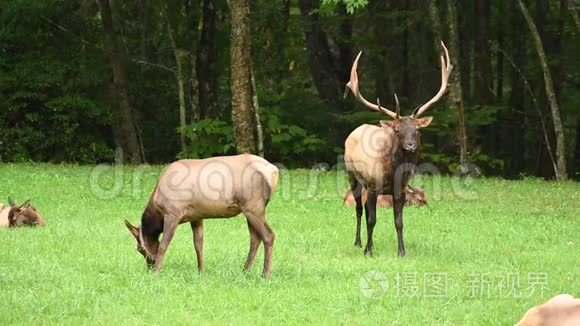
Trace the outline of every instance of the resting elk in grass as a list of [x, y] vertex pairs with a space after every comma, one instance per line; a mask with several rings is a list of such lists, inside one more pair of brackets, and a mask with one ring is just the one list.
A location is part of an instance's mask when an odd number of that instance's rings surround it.
[[[198, 271], [204, 272], [203, 239], [203, 219], [232, 217], [242, 213], [246, 216], [250, 237], [250, 247], [244, 270], [250, 269], [260, 243], [264, 243], [265, 250], [263, 274], [264, 278], [269, 278], [271, 271], [272, 252], [275, 235], [266, 222], [265, 217], [265, 210], [278, 182], [278, 168], [261, 157], [248, 154], [234, 156], [226, 156], [195, 160], [180, 160], [169, 165], [161, 175], [142, 216], [141, 226], [137, 227], [125, 220], [126, 226], [137, 241], [137, 249], [144, 257], [149, 267], [153, 267], [154, 273], [159, 270], [168, 247], [179, 224], [189, 222], [193, 231], [193, 243], [197, 255]], [[161, 243], [158, 237], [163, 233]]]
[[9, 206], [4, 206], [0, 203], [0, 227], [7, 227], [11, 228], [25, 226], [44, 226], [46, 223], [43, 217], [31, 203], [30, 200], [25, 201], [24, 203], [18, 206], [9, 198]]
[[534, 307], [528, 310], [520, 321], [515, 326], [573, 326], [580, 325], [580, 299], [574, 297], [568, 294], [561, 294], [552, 298], [545, 303]]
[[398, 100], [395, 94], [396, 108], [396, 113], [381, 106], [379, 100], [374, 104], [366, 100], [360, 93], [357, 72], [357, 66], [362, 52], [359, 53], [353, 64], [345, 95], [351, 90], [356, 98], [370, 109], [387, 114], [392, 120], [380, 122], [380, 126], [366, 124], [358, 127], [348, 137], [345, 142], [345, 153], [344, 157], [351, 189], [355, 198], [357, 223], [355, 246], [361, 247], [360, 233], [363, 204], [361, 193], [364, 186], [368, 192], [365, 208], [367, 231], [367, 243], [363, 253], [372, 256], [373, 244], [373, 232], [376, 222], [376, 213], [377, 195], [393, 195], [394, 218], [398, 242], [398, 255], [402, 257], [405, 253], [403, 237], [403, 209], [406, 199], [405, 189], [417, 163], [420, 146], [420, 136], [419, 129], [426, 127], [431, 123], [433, 117], [426, 117], [420, 118], [432, 105], [442, 98], [446, 90], [449, 76], [452, 70], [447, 48], [441, 42], [444, 52], [440, 57], [441, 63], [441, 86], [437, 94], [430, 100], [416, 109], [412, 115], [401, 117]]
[[[406, 206], [412, 205], [418, 207], [427, 205], [427, 201], [423, 187], [414, 187], [409, 185], [405, 188], [406, 196]], [[377, 195], [377, 207], [382, 208], [389, 207], [393, 207], [393, 200], [391, 195]], [[355, 206], [356, 202], [352, 191], [348, 190], [345, 194], [343, 200], [343, 204], [347, 206]], [[366, 203], [367, 193], [366, 189], [362, 189], [361, 195], [363, 207]]]

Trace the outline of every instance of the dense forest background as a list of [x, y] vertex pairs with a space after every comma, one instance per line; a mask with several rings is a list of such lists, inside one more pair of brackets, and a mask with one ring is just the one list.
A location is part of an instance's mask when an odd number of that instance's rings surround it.
[[[515, 178], [527, 175], [555, 178], [557, 169], [574, 178], [580, 178], [580, 53], [578, 7], [573, 0], [489, 0], [467, 1], [439, 0], [349, 0], [258, 0], [250, 1], [250, 19], [232, 19], [232, 13], [246, 10], [238, 4], [244, 0], [42, 0], [5, 0], [0, 3], [0, 162], [28, 161], [89, 163], [114, 162], [117, 148], [122, 148], [125, 162], [165, 163], [179, 158], [231, 154], [236, 151], [232, 114], [232, 62], [229, 51], [232, 44], [232, 23], [248, 27], [251, 38], [251, 64], [235, 63], [246, 66], [251, 74], [253, 101], [262, 133], [264, 157], [291, 167], [308, 167], [318, 162], [336, 164], [347, 135], [361, 123], [373, 123], [386, 118], [342, 96], [353, 60], [360, 49], [364, 51], [359, 68], [362, 92], [369, 99], [380, 97], [382, 105], [393, 107], [393, 91], [398, 95], [404, 115], [434, 96], [440, 86], [440, 38], [449, 46], [455, 67], [450, 95], [430, 110], [435, 122], [422, 132], [422, 161], [436, 164], [443, 171], [454, 172], [461, 161], [475, 163], [484, 174]], [[547, 66], [542, 65], [542, 47]], [[525, 8], [532, 19], [526, 21]]]

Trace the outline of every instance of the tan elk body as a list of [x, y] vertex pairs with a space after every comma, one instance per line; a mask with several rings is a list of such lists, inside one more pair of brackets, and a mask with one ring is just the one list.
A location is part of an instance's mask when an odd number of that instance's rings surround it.
[[[153, 271], [158, 271], [162, 263], [164, 255], [178, 225], [187, 222], [191, 224], [194, 237], [194, 247], [196, 251], [199, 271], [204, 271], [203, 246], [203, 220], [210, 218], [227, 218], [243, 213], [247, 220], [250, 236], [250, 249], [244, 269], [250, 269], [260, 242], [264, 243], [265, 255], [263, 276], [269, 278], [271, 271], [271, 262], [274, 234], [265, 220], [265, 210], [278, 182], [278, 168], [261, 157], [247, 154], [233, 156], [226, 156], [195, 160], [180, 160], [169, 165], [161, 175], [143, 214], [140, 227], [136, 227], [125, 221], [127, 226], [136, 239], [139, 251], [145, 257], [148, 264], [153, 266]], [[163, 233], [161, 243], [158, 237]]]
[[0, 227], [8, 227], [9, 225], [8, 215], [9, 213], [10, 207], [3, 206], [3, 204], [0, 204]]
[[356, 202], [356, 208], [357, 226], [355, 240], [355, 246], [361, 246], [360, 232], [363, 207], [362, 194], [363, 187], [367, 190], [367, 199], [364, 207], [366, 211], [367, 237], [367, 244], [364, 250], [365, 254], [372, 255], [373, 243], [373, 233], [376, 222], [376, 215], [377, 199], [379, 195], [392, 195], [393, 202], [394, 218], [397, 235], [399, 256], [405, 256], [405, 251], [403, 237], [403, 208], [406, 201], [406, 188], [415, 168], [421, 143], [419, 129], [426, 127], [431, 123], [432, 117], [419, 117], [444, 95], [452, 68], [447, 48], [441, 42], [444, 52], [440, 57], [441, 65], [441, 86], [437, 94], [430, 100], [421, 106], [410, 116], [400, 116], [399, 102], [395, 94], [396, 113], [381, 106], [378, 100], [376, 104], [368, 101], [360, 94], [357, 68], [362, 52], [358, 54], [351, 69], [350, 81], [347, 83], [346, 96], [349, 89], [359, 101], [369, 108], [387, 114], [392, 120], [380, 121], [380, 126], [365, 124], [355, 129], [346, 139], [344, 159], [351, 189]]
[[528, 310], [520, 321], [515, 326], [575, 326], [580, 325], [580, 299], [579, 299], [567, 294], [562, 294], [554, 297], [543, 304], [534, 307]]

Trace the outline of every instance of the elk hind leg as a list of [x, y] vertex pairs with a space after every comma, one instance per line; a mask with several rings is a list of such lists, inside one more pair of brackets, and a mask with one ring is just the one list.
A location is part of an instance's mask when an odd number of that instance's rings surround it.
[[190, 222], [192, 228], [193, 234], [193, 240], [197, 258], [198, 269], [199, 273], [204, 272], [205, 268], [204, 264], [203, 245], [203, 220], [198, 220], [200, 221]]
[[367, 221], [367, 244], [364, 250], [364, 255], [372, 256], [373, 246], [373, 233], [376, 222], [376, 211], [377, 193], [373, 191], [367, 191], [367, 198], [365, 206], [365, 213]]
[[246, 262], [244, 266], [244, 271], [248, 271], [251, 267], [258, 249], [261, 242], [260, 236], [259, 235], [248, 220], [247, 222], [250, 238], [250, 246], [248, 256]]
[[361, 242], [361, 222], [363, 209], [362, 194], [362, 186], [354, 176], [352, 173], [349, 173], [349, 182], [351, 191], [355, 200], [356, 206], [356, 230], [354, 246], [358, 247], [362, 247]]
[[263, 276], [266, 280], [271, 276], [273, 244], [275, 237], [274, 233], [265, 221], [265, 215], [263, 209], [258, 211], [252, 210], [244, 210], [244, 214], [246, 217], [248, 222], [260, 238], [260, 239], [264, 244], [264, 261]]

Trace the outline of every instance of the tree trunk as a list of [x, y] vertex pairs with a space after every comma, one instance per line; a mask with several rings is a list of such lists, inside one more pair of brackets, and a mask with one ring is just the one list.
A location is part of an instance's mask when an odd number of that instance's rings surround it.
[[[496, 93], [497, 101], [501, 102], [503, 98], [504, 74], [504, 57], [503, 52], [497, 50], [496, 54], [497, 58], [496, 72], [497, 78]], [[497, 39], [499, 48], [502, 49], [504, 48], [505, 27], [506, 27], [504, 15], [500, 15], [499, 20], [499, 25]], [[499, 3], [500, 8], [500, 12], [504, 13], [504, 2]]]
[[580, 19], [577, 8], [576, 9], [577, 5], [576, 5], [574, 0], [567, 0], [567, 8], [572, 16], [576, 26], [577, 31], [580, 32]]
[[575, 165], [576, 177], [578, 177], [580, 170], [580, 114], [577, 118], [576, 135], [575, 153], [574, 158], [575, 156]]
[[255, 114], [257, 134], [258, 155], [264, 157], [263, 132], [262, 125], [260, 120], [259, 111], [260, 106], [259, 105], [259, 101], [256, 83], [255, 80], [255, 76], [252, 69], [251, 73], [251, 77], [253, 96], [253, 102]]
[[183, 65], [182, 61], [185, 56], [182, 50], [178, 49], [173, 29], [171, 25], [171, 21], [168, 16], [166, 11], [164, 14], [168, 28], [168, 33], [177, 68], [175, 72], [178, 93], [179, 109], [180, 133], [180, 142], [182, 154], [187, 152], [187, 144], [185, 134], [185, 128], [187, 123], [186, 118], [185, 88], [184, 77], [184, 72]]
[[353, 26], [352, 15], [347, 13], [345, 4], [340, 4], [337, 9], [339, 12], [338, 14], [341, 20], [339, 27], [340, 34], [337, 40], [338, 48], [338, 67], [337, 67], [339, 75], [338, 79], [340, 83], [346, 84], [350, 78], [350, 69], [353, 59], [352, 40]]
[[508, 174], [514, 177], [523, 172], [530, 171], [530, 167], [525, 164], [531, 160], [526, 160], [526, 154], [529, 150], [525, 139], [526, 133], [529, 129], [528, 124], [528, 107], [525, 103], [525, 98], [524, 81], [521, 77], [518, 69], [525, 67], [526, 38], [520, 36], [521, 30], [525, 27], [525, 23], [516, 3], [511, 2], [510, 5], [511, 29], [510, 33], [513, 38], [509, 41], [510, 49], [513, 49], [513, 63], [510, 70], [510, 90], [509, 109], [507, 123], [503, 124], [505, 139], [508, 140], [504, 149], [505, 153], [506, 170]]
[[[402, 94], [406, 94], [408, 98], [410, 92], [411, 84], [409, 76], [409, 66], [410, 58], [411, 54], [409, 54], [409, 27], [404, 28], [402, 38], [401, 50], [400, 52], [402, 56], [401, 61], [402, 59], [402, 73], [401, 88]], [[407, 1], [402, 3], [403, 8], [403, 12], [407, 12], [411, 10], [408, 5]], [[403, 26], [409, 18], [405, 17], [403, 21], [399, 22]]]
[[370, 24], [372, 27], [373, 37], [373, 41], [377, 46], [373, 47], [376, 51], [369, 51], [369, 60], [374, 69], [375, 95], [390, 98], [395, 91], [393, 83], [393, 76], [400, 71], [394, 71], [393, 67], [399, 67], [394, 63], [396, 54], [393, 50], [393, 44], [397, 43], [394, 39], [392, 28], [394, 24], [389, 24], [390, 21], [385, 17], [384, 13], [390, 12], [391, 8], [389, 7], [390, 1], [384, 0], [370, 0], [368, 6]]
[[199, 26], [201, 22], [201, 5], [200, 0], [189, 0], [185, 2], [185, 6], [189, 36], [190, 48], [189, 63], [187, 68], [189, 72], [188, 76], [187, 84], [190, 108], [191, 121], [197, 121], [200, 119], [199, 96], [199, 86], [197, 72], [197, 53], [201, 45], [200, 43]]
[[460, 65], [457, 58], [459, 53], [458, 40], [459, 40], [457, 20], [457, 13], [454, 0], [447, 0], [448, 10], [447, 22], [449, 29], [449, 50], [455, 54], [451, 56], [451, 64], [455, 67], [451, 74], [451, 78], [449, 98], [452, 106], [458, 114], [458, 135], [460, 151], [460, 163], [463, 164], [467, 162], [467, 137], [465, 125], [464, 107], [461, 83], [461, 74]]
[[[454, 0], [447, 0], [447, 23], [449, 30], [449, 40], [447, 43], [450, 54], [451, 62], [454, 68], [451, 74], [449, 86], [449, 105], [456, 111], [458, 116], [457, 127], [457, 131], [458, 143], [460, 151], [459, 156], [460, 164], [467, 163], [467, 137], [466, 133], [464, 111], [462, 90], [461, 81], [461, 67], [458, 61], [459, 49], [458, 45], [457, 14]], [[441, 31], [442, 29], [440, 21], [439, 10], [437, 6], [436, 0], [431, 0], [429, 4], [429, 14], [432, 22], [435, 39], [436, 49], [440, 49]]]
[[232, 103], [232, 117], [236, 142], [236, 146], [238, 153], [252, 153], [256, 154], [258, 151], [258, 143], [256, 113], [253, 104], [253, 95], [251, 78], [251, 55], [250, 22], [250, 11], [249, 0], [231, 0], [231, 81]]
[[565, 140], [564, 132], [559, 110], [550, 70], [540, 35], [530, 14], [522, 0], [517, 0], [522, 13], [527, 23], [533, 38], [538, 55], [540, 60], [544, 78], [544, 82], [549, 104], [551, 110], [553, 123], [556, 136], [556, 152], [558, 172], [556, 178], [560, 180], [565, 180], [568, 178], [567, 174]]
[[138, 12], [140, 25], [140, 54], [143, 61], [150, 62], [152, 49], [151, 50], [150, 33], [150, 15], [149, 0], [139, 0]]
[[196, 69], [198, 84], [198, 92], [200, 116], [201, 119], [214, 118], [218, 115], [217, 105], [218, 95], [218, 84], [217, 80], [218, 74], [217, 63], [218, 53], [216, 36], [217, 32], [217, 9], [214, 0], [203, 0], [202, 15], [202, 27], [197, 56]]
[[490, 0], [477, 0], [476, 3], [476, 16], [477, 30], [475, 44], [475, 86], [474, 103], [482, 105], [489, 105], [492, 101], [492, 81], [491, 77], [492, 73], [491, 64], [491, 54], [489, 41], [490, 29], [490, 15], [491, 7]]
[[473, 17], [476, 15], [475, 10], [475, 4], [468, 2], [457, 2], [460, 11], [463, 15], [458, 16], [459, 44], [458, 43], [459, 55], [459, 61], [461, 73], [461, 81], [464, 106], [469, 107], [472, 102], [472, 69], [471, 65], [472, 59], [472, 39], [476, 31], [472, 22]]
[[338, 81], [336, 76], [338, 75], [334, 65], [328, 42], [327, 36], [322, 27], [320, 16], [317, 11], [319, 8], [319, 0], [299, 0], [299, 5], [304, 24], [304, 31], [310, 71], [321, 100], [335, 111], [342, 112], [342, 94], [343, 86]]
[[125, 57], [122, 50], [113, 19], [109, 0], [98, 0], [105, 39], [105, 50], [108, 56], [111, 67], [113, 71], [113, 80], [117, 105], [117, 111], [114, 117], [118, 120], [115, 124], [119, 129], [115, 134], [120, 137], [119, 142], [129, 162], [135, 164], [143, 163], [143, 155], [139, 143], [134, 117], [134, 111], [129, 96]]

